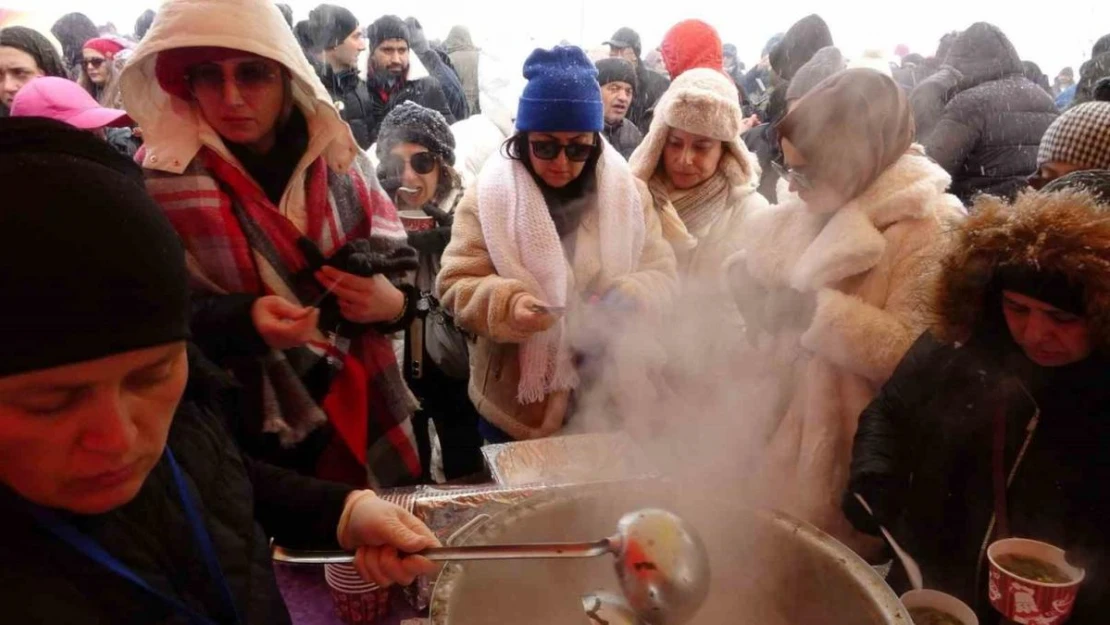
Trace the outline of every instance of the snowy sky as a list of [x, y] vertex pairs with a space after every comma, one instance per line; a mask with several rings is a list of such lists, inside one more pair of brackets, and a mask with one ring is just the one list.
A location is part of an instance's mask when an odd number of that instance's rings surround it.
[[[977, 21], [992, 21], [1008, 34], [1024, 59], [1036, 61], [1051, 78], [1066, 64], [1077, 68], [1089, 55], [1094, 40], [1110, 31], [1110, 3], [1103, 0], [1077, 0], [1056, 4], [1023, 4], [1008, 0], [927, 0], [923, 2], [852, 0], [833, 3], [814, 0], [745, 3], [714, 0], [679, 1], [675, 0], [556, 0], [549, 2], [493, 0], [424, 0], [391, 3], [332, 1], [350, 7], [366, 24], [380, 15], [384, 5], [404, 17], [411, 13], [421, 20], [431, 38], [443, 38], [456, 22], [469, 25], [479, 46], [522, 58], [534, 45], [550, 46], [563, 38], [587, 48], [596, 47], [621, 26], [632, 26], [641, 33], [646, 48], [655, 47], [671, 24], [686, 18], [702, 18], [716, 26], [725, 41], [737, 45], [742, 59], [751, 67], [767, 39], [809, 13], [817, 12], [828, 21], [836, 43], [846, 55], [854, 56], [869, 48], [889, 53], [901, 42], [928, 56], [944, 32], [964, 28]], [[81, 0], [0, 0], [0, 7], [36, 11], [38, 21], [48, 24], [67, 11], [83, 11], [98, 23], [112, 21], [123, 31], [130, 31], [139, 12], [157, 4], [157, 0], [105, 0], [96, 4]], [[292, 1], [296, 19], [302, 19], [322, 0]]]

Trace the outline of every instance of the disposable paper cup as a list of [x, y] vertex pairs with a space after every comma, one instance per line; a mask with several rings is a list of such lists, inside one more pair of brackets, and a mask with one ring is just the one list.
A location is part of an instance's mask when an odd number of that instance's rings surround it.
[[390, 614], [390, 596], [389, 589], [365, 582], [358, 574], [352, 565], [338, 564], [327, 564], [325, 568], [325, 578], [328, 585], [338, 614], [341, 620], [348, 625], [370, 625], [381, 622]]
[[[1009, 620], [1017, 622], [1063, 624], [1071, 616], [1080, 586], [1085, 577], [1085, 571], [1069, 564], [1063, 550], [1042, 542], [1025, 539], [1005, 539], [992, 544], [987, 551], [990, 566], [988, 594], [992, 606]], [[1070, 578], [1067, 583], [1053, 584], [1021, 578], [998, 565], [997, 559], [1008, 554], [1033, 558], [1054, 566]]]
[[404, 210], [399, 212], [399, 216], [406, 231], [414, 232], [427, 231], [431, 230], [435, 228], [435, 223], [433, 218], [422, 211], [416, 210]]
[[912, 590], [902, 596], [901, 601], [907, 610], [919, 608], [932, 608], [948, 614], [956, 618], [964, 625], [979, 625], [978, 618], [972, 609], [956, 597], [940, 592], [932, 590]]

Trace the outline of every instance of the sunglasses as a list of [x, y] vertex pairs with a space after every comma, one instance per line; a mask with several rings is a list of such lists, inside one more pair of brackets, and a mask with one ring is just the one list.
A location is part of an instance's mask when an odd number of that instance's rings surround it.
[[596, 148], [596, 144], [582, 144], [578, 143], [564, 144], [554, 141], [531, 141], [530, 143], [532, 152], [535, 157], [542, 160], [548, 161], [557, 159], [560, 154], [565, 151], [567, 159], [573, 162], [584, 162], [588, 160]]
[[[424, 175], [432, 173], [435, 169], [438, 163], [438, 159], [430, 152], [423, 152], [412, 155], [408, 160], [407, 163], [412, 168], [414, 172], [420, 175]], [[399, 156], [391, 155], [384, 160], [383, 164], [390, 177], [399, 178], [403, 175], [406, 164], [406, 159]]]
[[776, 161], [771, 161], [772, 168], [779, 176], [788, 182], [793, 184], [799, 189], [808, 191], [814, 188], [813, 182], [803, 173], [793, 168], [788, 168]]
[[[257, 90], [271, 85], [277, 81], [281, 74], [281, 69], [274, 63], [261, 60], [243, 62], [236, 65], [232, 71], [232, 79], [240, 91], [248, 91]], [[191, 90], [194, 95], [222, 93], [226, 78], [223, 67], [214, 63], [203, 63], [192, 68], [187, 72], [186, 77]]]
[[102, 67], [107, 60], [103, 58], [89, 58], [82, 61], [84, 66], [93, 68], [94, 69], [98, 69]]

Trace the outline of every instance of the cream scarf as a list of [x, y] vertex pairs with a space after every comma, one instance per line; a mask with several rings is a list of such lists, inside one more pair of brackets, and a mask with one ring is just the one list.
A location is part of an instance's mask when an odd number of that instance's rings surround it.
[[697, 246], [699, 238], [727, 208], [730, 188], [728, 177], [718, 168], [718, 172], [709, 179], [693, 189], [681, 191], [674, 189], [670, 184], [665, 173], [661, 171], [654, 175], [649, 186], [658, 207], [664, 238], [675, 247], [677, 251], [688, 251]]
[[[541, 191], [524, 165], [516, 160], [492, 158], [483, 169], [478, 183], [479, 215], [486, 246], [498, 276], [523, 282], [528, 293], [550, 306], [563, 307], [568, 305], [569, 268], [563, 247]], [[598, 210], [598, 243], [584, 250], [584, 238], [580, 237], [574, 254], [593, 254], [598, 256], [603, 277], [610, 279], [633, 272], [641, 259], [646, 232], [639, 191], [625, 160], [606, 142], [598, 164], [597, 193], [589, 210]], [[551, 393], [575, 388], [578, 382], [566, 336], [566, 320], [564, 316], [548, 331], [530, 336], [520, 347], [518, 401], [523, 404], [539, 402]]]

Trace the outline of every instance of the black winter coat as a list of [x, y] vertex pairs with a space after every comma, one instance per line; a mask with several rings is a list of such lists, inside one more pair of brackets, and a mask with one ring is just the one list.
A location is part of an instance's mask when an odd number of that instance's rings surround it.
[[[1011, 535], [1042, 540], [1066, 549], [1072, 562], [1088, 569], [1071, 622], [1077, 625], [1105, 624], [1110, 609], [1110, 502], [1105, 486], [1110, 478], [1110, 389], [1105, 382], [1106, 360], [1094, 356], [1076, 365], [1054, 369], [1036, 368], [1008, 339], [973, 341], [963, 348], [942, 343], [927, 333], [916, 342], [872, 404], [861, 415], [853, 451], [850, 490], [862, 494], [905, 549], [920, 563], [926, 585], [959, 597], [977, 609], [984, 625], [997, 622], [986, 596], [987, 579], [981, 551], [993, 512], [992, 465], [993, 418], [999, 406], [1005, 406], [1006, 434], [1005, 473], [1011, 472], [1035, 414], [1039, 411], [1036, 427], [1007, 494]], [[906, 590], [904, 572], [899, 569], [891, 580], [896, 590]]]
[[455, 121], [466, 120], [470, 115], [469, 108], [462, 85], [455, 70], [444, 62], [437, 51], [430, 49], [418, 55], [421, 61], [440, 86], [449, 109]]
[[636, 66], [637, 83], [633, 99], [627, 117], [634, 124], [646, 135], [650, 128], [650, 117], [647, 113], [653, 109], [657, 102], [670, 86], [670, 81], [665, 77], [646, 68], [641, 60]]
[[[976, 193], [986, 193], [1011, 198], [1026, 185], [1025, 179], [1035, 171], [1037, 152], [1042, 136], [1058, 114], [1052, 97], [1024, 76], [1024, 68], [1013, 46], [999, 29], [981, 22], [972, 26], [957, 38], [947, 59], [948, 71], [942, 71], [920, 84], [912, 97], [918, 136], [927, 153], [953, 176], [951, 192], [967, 204]], [[944, 110], [933, 125], [936, 110]]]
[[[273, 574], [268, 543], [270, 536], [284, 546], [337, 549], [335, 530], [350, 488], [304, 477], [254, 461], [240, 454], [228, 430], [226, 406], [233, 390], [191, 350], [190, 382], [175, 417], [167, 441], [183, 471], [208, 530], [243, 624], [276, 625], [291, 623]], [[34, 624], [80, 623], [87, 625], [178, 623], [172, 609], [126, 580], [108, 571], [37, 525], [14, 492], [0, 486], [0, 525], [4, 566], [0, 568], [0, 599], [4, 605], [4, 622]], [[221, 606], [217, 585], [210, 579], [175, 492], [165, 456], [149, 476], [136, 498], [122, 507], [102, 515], [68, 518], [153, 586], [219, 623], [231, 622], [217, 613]]]
[[642, 142], [644, 137], [639, 128], [626, 118], [622, 120], [618, 125], [612, 125], [605, 123], [603, 134], [608, 142], [627, 160], [629, 159], [636, 149]]
[[444, 94], [437, 81], [430, 77], [409, 81], [398, 91], [386, 96], [362, 79], [356, 69], [349, 69], [337, 74], [329, 67], [324, 76], [324, 85], [339, 108], [344, 120], [348, 123], [360, 148], [369, 149], [376, 141], [380, 126], [386, 115], [397, 105], [406, 101], [412, 101], [443, 114], [449, 125], [456, 122]]

